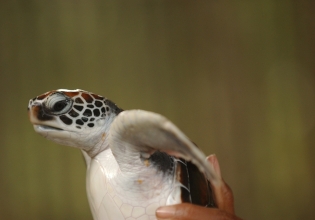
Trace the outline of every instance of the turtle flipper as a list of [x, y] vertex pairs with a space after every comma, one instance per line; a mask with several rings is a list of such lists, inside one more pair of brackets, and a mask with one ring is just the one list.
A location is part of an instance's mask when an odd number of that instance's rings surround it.
[[125, 154], [123, 153], [136, 154], [140, 154], [141, 157], [148, 158], [156, 151], [166, 152], [167, 154], [190, 161], [199, 169], [199, 171], [204, 173], [213, 185], [219, 184], [220, 180], [214, 170], [213, 166], [207, 162], [204, 154], [170, 121], [164, 117], [158, 114], [142, 110], [129, 110], [122, 112], [116, 117], [111, 126], [109, 144], [114, 155]]

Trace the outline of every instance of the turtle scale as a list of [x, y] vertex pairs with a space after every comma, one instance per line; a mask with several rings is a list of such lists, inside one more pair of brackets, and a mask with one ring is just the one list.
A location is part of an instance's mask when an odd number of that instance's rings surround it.
[[[123, 111], [115, 103], [104, 97], [82, 90], [69, 90], [61, 89], [47, 92], [34, 98], [29, 101], [28, 110], [30, 120], [36, 132], [55, 142], [81, 149], [87, 163], [87, 191], [89, 203], [94, 219], [126, 219], [130, 218], [139, 219], [147, 217], [155, 220], [155, 211], [158, 206], [187, 202], [208, 207], [215, 207], [210, 182], [206, 179], [204, 174], [200, 171], [202, 167], [196, 158], [192, 158], [191, 162], [178, 157], [183, 152], [175, 153], [171, 150], [155, 147], [156, 140], [152, 143], [151, 133], [145, 134], [149, 129], [165, 119], [156, 114], [138, 110]], [[171, 132], [167, 134], [168, 130], [174, 132], [175, 136], [183, 135], [171, 126], [165, 130], [161, 140], [165, 138], [171, 138], [165, 141], [173, 141]], [[191, 154], [202, 158], [203, 154], [199, 155], [199, 151], [193, 148], [191, 153], [182, 155], [188, 158]], [[54, 104], [67, 99], [66, 105], [54, 109]], [[142, 115], [153, 121], [158, 121], [150, 127], [146, 122]], [[140, 128], [140, 132], [135, 131], [144, 124], [148, 128]], [[185, 142], [185, 137], [181, 137], [175, 144], [181, 141]], [[128, 133], [137, 132], [129, 138]], [[137, 126], [138, 121], [143, 121], [141, 125]], [[157, 131], [152, 132], [160, 132], [161, 128], [157, 127]], [[119, 115], [124, 112], [124, 116]], [[189, 146], [194, 144], [188, 143]], [[147, 142], [151, 144], [143, 144]]]

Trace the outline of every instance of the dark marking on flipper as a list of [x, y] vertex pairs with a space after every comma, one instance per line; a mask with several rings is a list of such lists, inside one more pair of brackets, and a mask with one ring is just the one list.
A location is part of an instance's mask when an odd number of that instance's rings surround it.
[[158, 151], [156, 151], [148, 158], [149, 164], [151, 164], [159, 171], [165, 173], [163, 174], [168, 174], [173, 173], [174, 169], [174, 157], [169, 155], [166, 153]]

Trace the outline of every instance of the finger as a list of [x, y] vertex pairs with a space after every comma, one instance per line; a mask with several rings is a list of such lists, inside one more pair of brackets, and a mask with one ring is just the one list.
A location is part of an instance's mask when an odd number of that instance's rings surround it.
[[211, 154], [213, 155], [209, 155], [206, 159], [211, 165], [212, 163], [212, 165], [214, 169], [214, 170], [220, 179], [222, 179], [221, 174], [221, 172], [218, 160], [215, 154]]
[[240, 219], [231, 214], [218, 209], [212, 208], [207, 208], [195, 205], [184, 203], [182, 204], [174, 205], [170, 206], [166, 206], [158, 208], [156, 212], [156, 217], [161, 220], [171, 219], [174, 220], [209, 220], [210, 217], [211, 219], [212, 220], [236, 220]]
[[222, 178], [219, 163], [217, 158], [216, 155], [211, 155], [207, 157], [207, 161], [212, 164], [216, 173], [221, 180], [219, 184], [212, 184], [212, 187], [214, 192], [215, 200], [217, 204], [218, 208], [229, 213], [234, 214], [234, 200], [232, 191], [228, 185], [226, 184]]

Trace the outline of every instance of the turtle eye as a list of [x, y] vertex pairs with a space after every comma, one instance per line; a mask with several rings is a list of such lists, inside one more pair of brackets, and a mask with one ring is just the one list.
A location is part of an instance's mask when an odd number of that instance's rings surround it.
[[58, 93], [54, 93], [48, 97], [46, 101], [44, 103], [44, 108], [47, 113], [55, 115], [59, 115], [67, 113], [70, 109], [71, 109], [73, 100], [66, 96], [61, 93], [57, 92]]
[[59, 101], [54, 104], [53, 109], [54, 111], [59, 112], [57, 111], [62, 111], [67, 105], [67, 101], [65, 100], [63, 101]]

